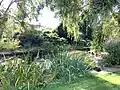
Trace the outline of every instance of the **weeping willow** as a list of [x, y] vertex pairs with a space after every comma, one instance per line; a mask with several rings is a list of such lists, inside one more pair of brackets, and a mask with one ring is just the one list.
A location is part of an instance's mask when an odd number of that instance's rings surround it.
[[45, 1], [49, 4], [53, 5], [56, 10], [58, 10], [58, 12], [56, 12], [60, 15], [59, 16], [63, 22], [64, 25], [67, 26], [67, 29], [69, 33], [75, 37], [75, 39], [77, 39], [79, 35], [79, 28], [78, 24], [80, 21], [81, 14], [80, 16], [80, 14], [84, 12], [85, 9], [86, 11], [86, 8], [89, 12], [88, 16], [91, 17], [91, 21], [94, 28], [95, 27], [100, 23], [96, 23], [98, 20], [100, 16], [101, 21], [100, 22], [104, 21], [107, 18], [109, 18], [107, 17], [111, 15], [109, 14], [113, 12], [113, 8], [118, 5], [119, 5], [119, 0], [42, 0]]
[[[51, 10], [56, 10], [58, 15], [65, 26], [66, 26], [69, 33], [69, 34], [74, 36], [75, 38], [76, 41], [79, 35], [79, 27], [78, 23], [80, 22], [81, 13], [83, 13], [87, 8], [88, 12], [88, 16], [92, 18], [91, 21], [91, 23], [96, 23], [100, 16], [101, 22], [107, 18], [114, 10], [112, 9], [116, 6], [118, 6], [118, 10], [120, 5], [119, 6], [120, 1], [118, 0], [13, 0], [17, 2], [14, 3], [17, 3], [18, 11], [16, 16], [17, 16], [18, 21], [20, 21], [22, 26], [24, 26], [24, 21], [29, 18], [30, 21], [35, 18], [36, 18], [36, 21], [40, 10], [46, 6], [51, 8]], [[94, 27], [98, 25], [92, 24], [93, 28]]]
[[26, 19], [29, 19], [30, 21], [35, 18], [37, 18], [38, 13], [37, 10], [39, 4], [39, 0], [19, 0], [19, 2], [17, 4], [18, 9], [17, 12], [18, 10], [16, 17], [17, 15], [17, 19], [23, 21]]
[[69, 34], [74, 36], [76, 41], [79, 35], [79, 27], [78, 23], [80, 19], [80, 13], [79, 8], [81, 8], [82, 4], [82, 0], [54, 0], [56, 10], [58, 10], [58, 12], [56, 12], [60, 15], [59, 16], [63, 22], [63, 23], [67, 28], [67, 32], [68, 30]]
[[105, 21], [103, 25], [103, 32], [105, 39], [112, 37], [114, 37], [119, 36], [120, 38], [120, 24], [118, 20], [119, 20], [119, 17], [114, 17], [114, 14], [111, 19], [109, 21]]
[[[97, 47], [94, 48], [102, 50], [101, 49], [102, 43], [101, 45], [103, 39], [103, 35], [102, 34], [104, 33], [102, 28], [101, 29], [98, 29], [99, 24], [102, 27], [103, 24], [104, 26], [104, 22], [109, 19], [111, 18], [111, 13], [115, 12], [114, 9], [115, 7], [119, 7], [117, 8], [120, 9], [120, 1], [118, 0], [40, 0], [39, 7], [40, 5], [44, 7], [46, 4], [46, 6], [51, 8], [51, 10], [56, 10], [58, 15], [63, 23], [65, 27], [66, 25], [67, 29], [67, 32], [68, 30], [69, 34], [74, 36], [76, 41], [79, 36], [79, 27], [78, 23], [80, 22], [82, 15], [81, 17], [81, 13], [82, 13], [86, 10], [88, 11], [88, 15], [87, 13], [86, 17], [89, 17], [91, 27], [94, 28], [93, 37], [94, 35], [93, 40], [93, 45]], [[26, 10], [32, 10], [35, 11], [35, 8], [32, 7], [36, 5], [29, 1], [35, 1], [33, 0], [25, 0], [22, 7], [24, 8], [23, 10], [25, 10], [25, 11], [22, 11], [22, 8], [21, 7], [21, 12], [23, 12], [27, 13], [26, 12]], [[29, 5], [26, 7], [26, 4], [27, 3], [31, 4], [29, 9], [25, 9], [26, 8], [28, 8]], [[33, 13], [32, 12], [33, 17], [35, 14]], [[25, 13], [21, 13], [23, 14]]]
[[102, 16], [106, 17], [110, 15], [110, 12], [113, 12], [113, 8], [118, 5], [119, 5], [119, 1], [118, 3], [119, 0], [88, 0], [89, 2], [90, 7], [89, 5], [89, 7], [92, 13], [95, 14], [102, 14]]
[[[89, 7], [90, 13], [88, 13], [92, 16], [95, 16], [94, 21], [96, 21], [92, 23], [96, 23], [91, 27], [94, 27], [93, 36], [92, 46], [95, 52], [95, 53], [99, 52], [103, 50], [103, 45], [104, 39], [106, 36], [107, 34], [108, 36], [112, 34], [110, 33], [114, 34], [111, 32], [115, 32], [113, 31], [118, 30], [118, 28], [116, 29], [112, 29], [115, 28], [115, 24], [113, 22], [107, 23], [111, 20], [112, 16], [112, 12], [113, 13], [115, 12], [114, 8], [117, 7], [119, 7], [120, 2], [118, 1], [120, 0], [89, 0]], [[96, 25], [100, 25], [101, 29], [96, 27], [98, 26]], [[119, 8], [118, 9], [119, 11]]]

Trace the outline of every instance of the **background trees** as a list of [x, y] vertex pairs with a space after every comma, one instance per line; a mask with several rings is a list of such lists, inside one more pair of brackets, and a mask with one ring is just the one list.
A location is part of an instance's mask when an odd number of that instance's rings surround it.
[[[120, 65], [120, 0], [61, 0], [9, 0], [9, 5], [6, 7], [3, 6], [3, 2], [6, 0], [0, 0], [0, 51], [4, 51], [6, 53], [4, 55], [0, 54], [0, 58], [6, 61], [0, 65], [0, 80], [4, 84], [3, 87], [8, 88], [12, 86], [18, 89], [25, 89], [30, 90], [30, 86], [33, 89], [43, 88], [47, 84], [52, 81], [52, 82], [57, 81], [64, 82], [70, 82], [75, 81], [80, 78], [84, 76], [89, 69], [93, 69], [94, 66], [95, 68], [95, 64], [100, 64], [100, 65], [96, 65], [99, 72], [102, 66], [101, 65], [102, 60], [96, 62], [92, 59], [96, 59], [100, 57], [100, 59], [104, 59], [106, 65]], [[38, 25], [38, 27], [30, 24], [33, 20], [39, 21], [40, 12], [44, 7], [48, 7], [51, 11], [55, 11], [56, 13], [55, 17], [59, 17], [62, 24], [58, 28], [57, 33], [53, 30]], [[101, 52], [108, 52], [104, 58], [101, 53]], [[16, 4], [15, 11], [11, 8], [13, 4]], [[89, 51], [90, 49], [93, 50], [92, 55]], [[5, 86], [4, 81], [8, 82]], [[8, 59], [4, 56], [10, 56]], [[98, 57], [94, 58], [93, 57]]]
[[[112, 32], [116, 32], [116, 29], [118, 33], [117, 34], [119, 33], [119, 27], [120, 19], [119, 21], [120, 4], [119, 0], [78, 0], [41, 0], [43, 1], [35, 0], [10, 0], [10, 2], [7, 8], [3, 8], [2, 5], [2, 4], [4, 1], [5, 0], [1, 0], [0, 3], [0, 8], [1, 6], [0, 13], [0, 19], [1, 27], [4, 28], [5, 24], [8, 20], [8, 18], [12, 18], [14, 22], [14, 23], [18, 23], [21, 27], [21, 29], [27, 29], [28, 25], [29, 22], [34, 19], [38, 20], [38, 17], [40, 13], [40, 10], [47, 6], [48, 7], [53, 11], [56, 11], [56, 16], [60, 18], [63, 23], [63, 26], [66, 26], [70, 37], [72, 35], [76, 41], [79, 37], [79, 31], [81, 31], [85, 36], [86, 37], [92, 40], [93, 40], [93, 46], [97, 47], [93, 49], [96, 49], [97, 51], [98, 47], [101, 47], [100, 43], [106, 38], [107, 34], [109, 35], [108, 32], [111, 33], [111, 29], [112, 29]], [[10, 8], [15, 2], [17, 6], [16, 8], [16, 12], [13, 13], [15, 14], [11, 14], [11, 10]], [[112, 18], [115, 20], [113, 21], [119, 24], [112, 23], [112, 22], [110, 23], [107, 22], [113, 19]], [[1, 29], [0, 35], [1, 37], [3, 33], [3, 29]], [[114, 29], [112, 28], [117, 26], [118, 27], [113, 30]], [[104, 39], [100, 39], [103, 37], [104, 37]], [[99, 37], [98, 34], [101, 34]], [[113, 24], [111, 26], [111, 23]]]

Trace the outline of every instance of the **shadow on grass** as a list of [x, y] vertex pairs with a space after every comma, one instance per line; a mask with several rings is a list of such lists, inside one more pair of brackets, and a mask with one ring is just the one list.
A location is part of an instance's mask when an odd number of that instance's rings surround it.
[[50, 85], [43, 89], [44, 90], [120, 90], [120, 85], [114, 84], [111, 83], [107, 81], [100, 78], [101, 77], [95, 77], [97, 76], [89, 75], [91, 76], [86, 76], [79, 79], [79, 81], [75, 83], [68, 84], [64, 85], [66, 84], [58, 84]]
[[120, 71], [118, 72], [114, 72], [115, 74], [120, 76]]

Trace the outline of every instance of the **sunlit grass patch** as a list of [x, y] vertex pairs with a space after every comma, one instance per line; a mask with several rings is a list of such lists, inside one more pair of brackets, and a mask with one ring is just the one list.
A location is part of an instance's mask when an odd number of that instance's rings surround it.
[[107, 73], [103, 73], [101, 76], [101, 73], [98, 73], [97, 76], [98, 77], [109, 82], [113, 84], [120, 85], [120, 72], [116, 73], [106, 72]]
[[80, 78], [79, 82], [68, 84], [64, 85], [66, 84], [58, 84], [50, 85], [43, 89], [44, 90], [120, 90], [120, 84], [119, 82], [120, 78], [120, 74], [118, 73], [110, 73], [112, 72], [100, 73], [94, 72], [94, 75], [93, 76], [89, 76], [89, 75], [86, 77], [87, 76]]

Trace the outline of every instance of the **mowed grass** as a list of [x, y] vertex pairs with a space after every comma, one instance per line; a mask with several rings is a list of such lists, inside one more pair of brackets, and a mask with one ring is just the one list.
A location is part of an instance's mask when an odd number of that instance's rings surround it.
[[109, 72], [105, 73], [107, 72], [103, 73], [105, 72], [101, 73], [103, 72], [96, 74], [96, 76], [106, 81], [108, 81], [108, 82], [113, 84], [120, 85], [120, 72], [113, 73]]
[[92, 77], [92, 75], [83, 77], [79, 79], [79, 82], [68, 84], [52, 84], [43, 89], [44, 90], [120, 90], [120, 73], [112, 73], [106, 72], [108, 73], [104, 72], [100, 72], [100, 73], [94, 72]]

